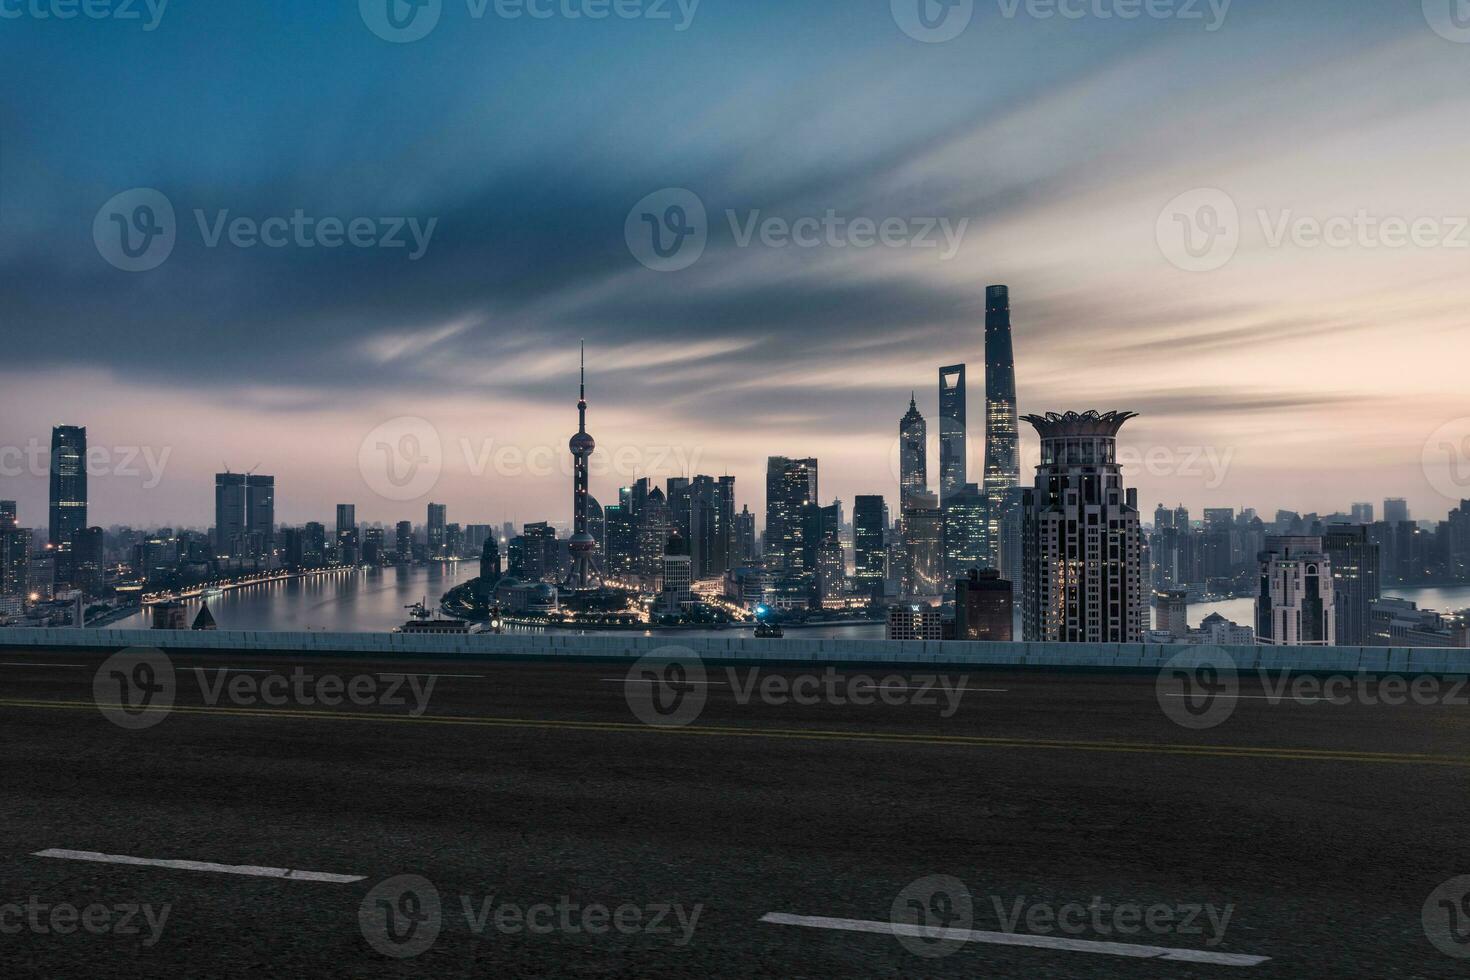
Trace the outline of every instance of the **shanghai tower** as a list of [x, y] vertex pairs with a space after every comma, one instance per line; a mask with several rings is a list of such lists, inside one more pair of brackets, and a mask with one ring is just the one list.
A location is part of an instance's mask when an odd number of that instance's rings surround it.
[[986, 449], [983, 487], [989, 510], [990, 540], [1000, 546], [991, 557], [996, 567], [1004, 569], [1020, 556], [1004, 555], [1003, 524], [1007, 510], [1013, 505], [1019, 477], [1018, 414], [1008, 288], [1004, 285], [991, 285], [986, 291], [985, 351], [986, 355]]

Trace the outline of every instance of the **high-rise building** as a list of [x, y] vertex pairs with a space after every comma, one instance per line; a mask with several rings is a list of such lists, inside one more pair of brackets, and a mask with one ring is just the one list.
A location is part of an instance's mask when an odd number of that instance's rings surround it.
[[1389, 498], [1384, 501], [1384, 520], [1392, 524], [1407, 522], [1411, 520], [1409, 508], [1406, 500], [1402, 498]]
[[557, 578], [559, 570], [558, 549], [555, 531], [547, 522], [525, 524], [520, 538], [523, 551], [521, 558], [523, 577], [535, 581], [550, 581]]
[[1033, 487], [1025, 492], [1023, 615], [1025, 641], [1140, 643], [1149, 619], [1144, 593], [1143, 550], [1136, 490], [1124, 487], [1116, 450], [1117, 433], [1134, 412], [1091, 412], [1025, 416], [1041, 436], [1041, 461]]
[[484, 539], [481, 550], [480, 565], [480, 578], [483, 584], [487, 586], [493, 584], [501, 578], [501, 559], [497, 540], [493, 534]]
[[1352, 503], [1351, 511], [1352, 521], [1357, 524], [1372, 524], [1375, 520], [1375, 506], [1370, 502]]
[[989, 546], [989, 513], [986, 499], [977, 484], [970, 483], [953, 492], [941, 502], [943, 545], [946, 577], [956, 579], [964, 575], [971, 569], [989, 567], [992, 550]]
[[354, 565], [360, 561], [359, 545], [359, 536], [355, 513], [355, 504], [338, 504], [336, 508], [336, 546], [338, 561], [343, 564]]
[[717, 477], [697, 476], [687, 485], [687, 505], [689, 529], [688, 540], [695, 579], [721, 577], [733, 566], [731, 560], [731, 543], [734, 532], [734, 476]]
[[651, 486], [646, 478], [636, 482], [630, 498], [633, 503], [637, 530], [636, 576], [643, 588], [654, 589], [662, 571], [662, 562], [670, 532], [670, 517], [663, 490]]
[[74, 568], [71, 551], [74, 536], [87, 526], [88, 478], [86, 467], [87, 439], [85, 427], [63, 425], [53, 427], [49, 468], [50, 520], [48, 543], [52, 546], [55, 558], [55, 574], [57, 583], [72, 583]]
[[619, 582], [630, 582], [634, 575], [637, 550], [637, 535], [635, 518], [626, 505], [620, 504], [604, 507], [605, 544], [603, 567], [605, 575]]
[[1177, 639], [1187, 638], [1191, 632], [1188, 622], [1188, 598], [1189, 594], [1187, 590], [1162, 590], [1155, 593], [1154, 607], [1156, 616], [1155, 629]]
[[955, 638], [959, 640], [1001, 642], [1008, 642], [1013, 639], [1014, 621], [1014, 591], [1011, 583], [1002, 579], [996, 570], [971, 568], [967, 575], [957, 578], [955, 585], [956, 614]]
[[1336, 644], [1335, 594], [1331, 562], [1324, 549], [1322, 537], [1273, 535], [1267, 538], [1266, 549], [1259, 557], [1260, 576], [1256, 612], [1257, 642], [1264, 645], [1331, 646]]
[[274, 476], [227, 472], [216, 474], [215, 495], [215, 547], [217, 556], [233, 558], [256, 558], [266, 556], [273, 546], [274, 528]]
[[843, 602], [846, 590], [846, 567], [845, 552], [838, 536], [834, 533], [828, 533], [817, 546], [816, 557], [816, 589], [820, 605], [829, 608], [840, 608]]
[[735, 537], [733, 565], [737, 567], [746, 565], [756, 560], [759, 554], [755, 514], [749, 510], [748, 505], [743, 505], [740, 513], [735, 516]]
[[27, 595], [31, 537], [31, 530], [18, 527], [18, 513], [15, 501], [0, 501], [0, 597], [19, 597]]
[[1373, 645], [1372, 605], [1381, 598], [1379, 548], [1369, 540], [1368, 528], [1361, 524], [1344, 525], [1338, 524], [1328, 526], [1323, 541], [1324, 550], [1330, 561], [1333, 584], [1336, 627], [1336, 645], [1349, 646]]
[[927, 426], [924, 418], [917, 409], [915, 400], [912, 396], [907, 413], [900, 419], [899, 430], [900, 483], [900, 508], [911, 494], [927, 492]]
[[770, 567], [796, 574], [811, 570], [803, 563], [806, 543], [803, 539], [803, 509], [818, 500], [818, 462], [815, 458], [795, 459], [774, 456], [767, 458], [765, 552]]
[[1002, 552], [991, 556], [994, 567], [1005, 569], [1019, 563], [1020, 556], [1006, 556], [1003, 551], [1006, 539], [1001, 526], [1009, 515], [1020, 525], [1020, 516], [1010, 505], [1018, 498], [1009, 492], [1020, 486], [1019, 426], [1008, 286], [992, 284], [986, 291], [985, 347], [986, 351], [986, 450], [983, 489], [988, 501], [991, 526], [989, 540]]
[[950, 496], [963, 490], [966, 485], [967, 473], [966, 365], [958, 364], [939, 368], [939, 487], [941, 508], [945, 505]]
[[413, 558], [413, 530], [412, 521], [397, 521], [395, 532], [395, 548], [396, 560], [400, 563], [412, 562]]
[[665, 547], [660, 578], [661, 589], [660, 612], [676, 616], [692, 598], [692, 566], [687, 544], [677, 530], [670, 534]]
[[440, 559], [446, 557], [447, 533], [447, 505], [430, 502], [427, 506], [427, 521], [426, 525], [427, 543], [427, 555], [430, 560]]
[[309, 522], [302, 528], [302, 555], [304, 567], [315, 568], [326, 565], [326, 527], [319, 522]]
[[917, 492], [910, 495], [902, 515], [902, 537], [905, 558], [903, 592], [907, 598], [931, 598], [940, 596], [944, 590], [943, 521], [937, 495], [926, 492]]
[[364, 529], [360, 533], [360, 542], [358, 560], [363, 564], [370, 566], [378, 566], [384, 563], [384, 544], [385, 536], [383, 528], [374, 526]]
[[884, 497], [880, 495], [860, 495], [855, 498], [853, 509], [855, 578], [867, 583], [883, 581], [887, 574], [887, 555], [885, 539], [887, 505]]

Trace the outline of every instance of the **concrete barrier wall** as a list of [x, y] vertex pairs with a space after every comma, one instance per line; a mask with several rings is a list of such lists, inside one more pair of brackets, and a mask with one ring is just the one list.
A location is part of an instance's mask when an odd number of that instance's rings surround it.
[[1470, 649], [1350, 647], [1212, 647], [1127, 644], [1067, 644], [805, 639], [791, 638], [764, 640], [738, 635], [727, 638], [682, 638], [676, 633], [648, 637], [619, 634], [576, 634], [551, 632], [535, 634], [416, 635], [388, 633], [121, 630], [0, 628], [0, 649], [117, 649], [136, 646], [178, 651], [383, 656], [598, 659], [626, 661], [670, 647], [718, 662], [866, 665], [931, 665], [1146, 670], [1159, 669], [1180, 653], [1224, 650], [1239, 668], [1329, 673], [1470, 674]]

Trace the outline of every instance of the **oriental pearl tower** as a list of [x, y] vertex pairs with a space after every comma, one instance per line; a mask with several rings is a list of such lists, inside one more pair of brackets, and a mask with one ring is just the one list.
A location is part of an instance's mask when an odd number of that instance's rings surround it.
[[595, 440], [586, 430], [585, 365], [585, 344], [582, 348], [579, 399], [578, 403], [579, 431], [570, 438], [569, 447], [574, 459], [574, 532], [568, 543], [572, 568], [564, 586], [576, 590], [591, 590], [599, 587], [600, 582], [593, 558], [597, 548], [596, 539], [589, 533], [587, 519], [589, 458], [595, 448]]

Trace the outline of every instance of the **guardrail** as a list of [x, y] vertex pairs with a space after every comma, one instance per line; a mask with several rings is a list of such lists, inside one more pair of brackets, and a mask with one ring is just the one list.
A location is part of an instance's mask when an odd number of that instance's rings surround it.
[[808, 639], [682, 638], [676, 633], [653, 637], [545, 632], [522, 634], [435, 634], [0, 628], [0, 649], [111, 649], [150, 647], [168, 651], [314, 655], [459, 657], [507, 659], [630, 660], [671, 647], [714, 662], [827, 664], [836, 665], [956, 665], [980, 667], [1042, 667], [1111, 670], [1158, 670], [1178, 654], [1193, 651], [1225, 651], [1239, 669], [1331, 673], [1470, 674], [1470, 649], [1357, 647], [1192, 646], [1181, 645], [1014, 643]]

